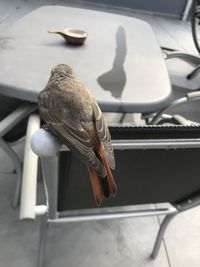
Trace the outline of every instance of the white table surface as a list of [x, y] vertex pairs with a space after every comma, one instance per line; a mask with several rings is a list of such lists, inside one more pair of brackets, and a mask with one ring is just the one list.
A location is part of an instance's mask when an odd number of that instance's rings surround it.
[[[74, 70], [78, 79], [85, 83], [91, 90], [97, 99], [103, 111], [124, 112], [151, 112], [156, 111], [168, 105], [171, 99], [171, 88], [167, 71], [160, 47], [154, 34], [151, 28], [147, 23], [137, 19], [118, 15], [91, 10], [67, 7], [53, 6], [46, 6], [36, 10], [18, 21], [4, 33], [0, 36], [5, 39], [4, 46], [0, 48], [0, 93], [9, 96], [13, 96], [22, 99], [37, 102], [37, 98], [39, 93], [45, 86], [49, 78], [51, 69], [55, 64], [64, 63], [69, 64]], [[46, 30], [56, 28], [79, 28], [88, 31], [88, 38], [83, 46], [74, 46], [68, 45], [62, 37], [56, 34], [50, 34]]]

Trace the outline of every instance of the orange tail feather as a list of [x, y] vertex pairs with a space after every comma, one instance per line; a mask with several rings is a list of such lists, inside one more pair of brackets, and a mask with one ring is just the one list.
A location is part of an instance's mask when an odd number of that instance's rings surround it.
[[93, 190], [94, 194], [94, 196], [97, 206], [100, 206], [104, 198], [103, 188], [102, 187], [101, 180], [100, 180], [101, 178], [97, 176], [97, 175], [96, 171], [91, 168], [88, 168], [91, 180]]
[[102, 179], [106, 179], [107, 178], [109, 189], [109, 196], [115, 196], [117, 192], [117, 187], [113, 176], [111, 170], [109, 166], [109, 163], [106, 157], [103, 145], [101, 143], [99, 149], [99, 153], [100, 159], [101, 159], [106, 170], [107, 175], [108, 176]]
[[88, 169], [89, 171], [90, 176], [95, 199], [97, 206], [100, 206], [105, 196], [105, 198], [107, 198], [111, 196], [115, 196], [117, 189], [112, 173], [110, 169], [108, 161], [105, 154], [104, 148], [102, 144], [100, 144], [99, 148], [98, 155], [104, 166], [106, 170], [106, 177], [99, 177], [96, 172], [96, 171], [89, 167]]

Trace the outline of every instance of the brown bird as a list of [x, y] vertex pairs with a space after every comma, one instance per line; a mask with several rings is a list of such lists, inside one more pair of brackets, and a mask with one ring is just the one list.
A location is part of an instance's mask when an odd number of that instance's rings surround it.
[[72, 69], [68, 65], [60, 64], [52, 68], [50, 78], [44, 90], [42, 90], [38, 98], [39, 111], [42, 118], [50, 130], [57, 136], [61, 143], [66, 145], [74, 154], [78, 158], [84, 162], [88, 167], [95, 199], [98, 206], [100, 205], [105, 197], [115, 196], [117, 189], [111, 170], [115, 168], [115, 160], [109, 131], [100, 109], [94, 97], [91, 93], [81, 82], [76, 79]]

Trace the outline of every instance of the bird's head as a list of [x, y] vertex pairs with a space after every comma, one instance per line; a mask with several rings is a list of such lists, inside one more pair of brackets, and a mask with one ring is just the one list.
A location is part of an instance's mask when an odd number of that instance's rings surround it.
[[70, 78], [74, 76], [73, 70], [72, 69], [69, 65], [63, 64], [60, 64], [56, 65], [52, 68], [51, 73], [51, 77], [58, 76], [64, 77], [68, 77]]

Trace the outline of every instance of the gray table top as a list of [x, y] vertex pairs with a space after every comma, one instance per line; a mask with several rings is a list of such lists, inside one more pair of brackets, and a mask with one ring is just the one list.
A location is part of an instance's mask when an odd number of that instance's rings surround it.
[[[1, 64], [0, 79], [0, 93], [26, 100], [37, 102], [37, 98], [39, 93], [45, 86], [50, 75], [50, 70], [55, 64], [64, 63], [69, 64], [74, 70], [76, 76], [90, 88], [100, 105], [103, 111], [124, 112], [152, 112], [161, 109], [169, 103], [171, 94], [171, 89], [168, 75], [165, 63], [157, 40], [150, 26], [146, 23], [138, 19], [107, 13], [90, 10], [67, 7], [53, 6], [47, 6], [38, 9], [21, 19], [1, 35], [4, 44], [0, 49], [0, 60]], [[74, 46], [68, 45], [60, 35], [47, 33], [47, 29], [57, 29], [68, 28], [79, 28], [88, 31], [88, 38], [83, 46]]]

